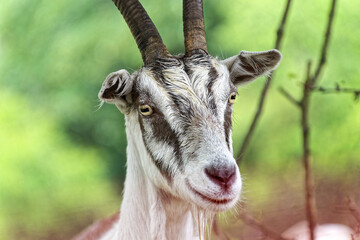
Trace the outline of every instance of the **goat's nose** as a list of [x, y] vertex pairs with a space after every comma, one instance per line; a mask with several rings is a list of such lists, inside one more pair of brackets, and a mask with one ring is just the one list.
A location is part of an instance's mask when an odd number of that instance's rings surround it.
[[208, 178], [216, 184], [224, 188], [231, 186], [234, 182], [236, 178], [236, 165], [224, 166], [215, 166], [213, 165], [206, 168], [205, 167], [205, 172]]

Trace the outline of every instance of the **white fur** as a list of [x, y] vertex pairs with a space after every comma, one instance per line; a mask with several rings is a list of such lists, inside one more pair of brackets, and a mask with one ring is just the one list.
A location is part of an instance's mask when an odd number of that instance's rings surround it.
[[[128, 153], [127, 166], [127, 174], [125, 183], [124, 198], [122, 203], [119, 223], [115, 225], [113, 229], [100, 240], [127, 240], [132, 239], [137, 240], [160, 239], [158, 240], [172, 239], [176, 240], [193, 239], [198, 239], [198, 233], [194, 232], [193, 219], [191, 213], [191, 206], [182, 200], [178, 199], [173, 199], [169, 202], [163, 201], [160, 196], [158, 190], [146, 175], [154, 175], [161, 179], [156, 169], [147, 163], [150, 159], [146, 152], [145, 147], [139, 139], [141, 133], [140, 128], [135, 116], [130, 114], [126, 116], [126, 121], [128, 140], [127, 155]], [[147, 174], [145, 174], [141, 165], [140, 161], [147, 164]]]
[[[159, 142], [154, 139], [147, 139], [149, 148], [154, 156], [160, 156], [166, 159], [174, 177], [173, 187], [169, 185], [153, 163], [142, 140], [137, 111], [126, 111], [126, 124], [128, 144], [127, 151], [127, 171], [123, 201], [121, 207], [120, 221], [101, 239], [117, 240], [122, 239], [175, 239], [199, 239], [199, 226], [203, 240], [205, 232], [205, 225], [207, 214], [203, 211], [208, 208], [214, 209], [214, 204], [206, 202], [188, 189], [187, 182], [196, 190], [204, 195], [222, 199], [221, 189], [217, 185], [210, 181], [203, 171], [204, 167], [215, 160], [220, 159], [217, 165], [226, 164], [225, 160], [235, 164], [235, 160], [226, 145], [223, 130], [204, 121], [203, 128], [193, 128], [194, 138], [201, 136], [202, 139], [208, 139], [200, 144], [192, 146], [180, 146], [184, 149], [182, 158], [187, 160], [186, 167], [183, 174], [174, 167], [176, 162], [173, 155], [174, 149], [165, 142]], [[180, 133], [186, 131], [175, 110], [169, 107], [170, 100], [166, 94], [167, 90], [160, 86], [152, 77], [151, 73], [144, 69], [139, 72], [139, 88], [147, 89], [151, 96], [152, 101], [161, 111], [175, 132]], [[190, 98], [195, 108], [211, 120], [213, 117], [207, 112], [198, 93], [194, 92], [187, 75], [177, 69], [170, 69], [166, 74], [166, 79], [173, 81], [172, 90], [180, 94], [184, 94]], [[217, 209], [224, 210], [235, 204], [238, 198], [241, 187], [240, 174], [237, 170], [236, 175], [237, 179], [226, 196], [234, 200]], [[145, 130], [151, 137], [151, 128], [144, 119], [143, 124]], [[195, 150], [201, 159], [192, 159], [191, 154]], [[127, 104], [115, 102], [119, 109], [123, 110]], [[227, 102], [227, 97], [220, 110], [222, 116]], [[169, 195], [165, 198], [158, 191], [164, 191]], [[199, 74], [198, 76], [199, 81], [208, 76]], [[218, 88], [228, 91], [228, 87], [222, 87], [219, 82]], [[117, 74], [113, 74], [106, 79], [115, 78]], [[221, 97], [216, 95], [216, 102]], [[202, 205], [201, 209], [195, 205]], [[222, 118], [219, 125], [223, 124]], [[123, 75], [121, 71], [116, 73]], [[185, 138], [190, 136], [181, 136]]]
[[[127, 71], [123, 70], [110, 74], [106, 79], [99, 93], [99, 97], [102, 101], [116, 104], [119, 110], [125, 114], [127, 139], [127, 171], [119, 221], [106, 233], [102, 236], [101, 240], [145, 240], [152, 239], [163, 240], [167, 239], [174, 240], [204, 239], [207, 220], [211, 218], [214, 212], [223, 211], [233, 207], [239, 199], [242, 183], [239, 171], [236, 167], [236, 175], [235, 182], [225, 191], [211, 180], [205, 173], [204, 169], [210, 166], [218, 168], [237, 165], [232, 155], [232, 147], [227, 145], [225, 137], [224, 122], [225, 109], [229, 106], [228, 98], [236, 89], [229, 79], [234, 74], [234, 69], [241, 69], [240, 56], [221, 62], [211, 57], [210, 62], [195, 65], [190, 61], [186, 63], [192, 73], [190, 77], [184, 70], [184, 62], [180, 61], [174, 66], [164, 66], [162, 73], [162, 79], [166, 84], [156, 80], [153, 71], [145, 67], [130, 75]], [[171, 131], [176, 135], [181, 151], [180, 157], [183, 164], [179, 166], [179, 159], [174, 155], [175, 149], [166, 139], [156, 139], [153, 132], [151, 116], [142, 118], [141, 122], [145, 135], [141, 129], [139, 120], [140, 116], [135, 101], [139, 101], [139, 104], [149, 104], [153, 105], [169, 125]], [[190, 105], [194, 115], [191, 124], [186, 124], [180, 110], [175, 108], [169, 92], [181, 97], [177, 99], [181, 104]], [[162, 165], [170, 169], [171, 183], [163, 174], [155, 164], [152, 156], [156, 159], [163, 159]], [[210, 69], [209, 64], [216, 69], [218, 75], [210, 90], [208, 86]], [[267, 53], [256, 54], [252, 53], [249, 57], [261, 62], [264, 54], [266, 61]], [[139, 99], [132, 99], [131, 92], [135, 85], [136, 80], [136, 89], [140, 94]], [[103, 94], [115, 84], [119, 84], [114, 94]], [[255, 69], [257, 74], [263, 74], [273, 69]], [[216, 112], [208, 107], [210, 102], [216, 102]], [[219, 201], [228, 200], [220, 204], [208, 199]], [[245, 57], [249, 53], [241, 52]], [[254, 61], [254, 69], [258, 66]], [[114, 97], [110, 99], [104, 95]], [[231, 132], [229, 141], [231, 145]], [[270, 54], [274, 54], [274, 49]]]

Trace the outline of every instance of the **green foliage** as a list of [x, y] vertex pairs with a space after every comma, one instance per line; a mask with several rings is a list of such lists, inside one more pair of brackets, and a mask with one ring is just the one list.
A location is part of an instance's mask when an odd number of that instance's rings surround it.
[[[114, 106], [106, 105], [98, 110], [97, 93], [103, 80], [108, 73], [123, 68], [133, 71], [141, 66], [141, 58], [135, 43], [125, 23], [111, 1], [69, 1], [14, 0], [3, 1], [0, 10], [0, 173], [0, 239], [38, 239], [45, 238], [53, 233], [59, 238], [66, 238], [91, 220], [99, 217], [118, 208], [119, 200], [114, 201], [125, 175], [126, 143], [123, 117]], [[296, 172], [300, 165], [301, 147], [301, 133], [299, 127], [299, 112], [275, 89], [282, 85], [300, 97], [301, 91], [300, 85], [304, 78], [306, 61], [311, 58], [317, 63], [330, 1], [294, 1], [285, 32], [283, 51], [284, 59], [276, 73], [263, 116], [253, 138], [242, 169], [248, 175], [247, 188], [254, 192], [268, 194], [270, 182], [266, 179], [277, 171]], [[263, 1], [204, 0], [207, 36], [210, 54], [222, 58], [229, 57], [244, 49], [251, 51], [272, 49], [285, 0]], [[359, 172], [358, 157], [360, 153], [360, 108], [350, 95], [324, 95], [316, 92], [311, 111], [313, 153], [317, 172], [330, 176], [338, 175], [350, 170]], [[339, 1], [326, 68], [321, 78], [321, 85], [333, 87], [336, 82], [346, 86], [359, 88], [360, 36], [359, 0]], [[169, 50], [175, 54], [183, 52], [181, 1], [154, 0], [142, 0], [144, 5], [157, 26]], [[252, 118], [264, 80], [264, 78], [239, 90], [240, 96], [234, 110], [234, 148], [236, 153]], [[249, 176], [252, 171], [263, 168], [260, 178]]]
[[[89, 147], [85, 148], [76, 146], [58, 128], [59, 123], [49, 113], [35, 107], [32, 107], [20, 96], [3, 89], [0, 96], [0, 154], [1, 161], [0, 176], [0, 233], [1, 239], [9, 239], [5, 236], [13, 236], [17, 239], [25, 239], [29, 236], [41, 238], [50, 231], [58, 230], [57, 223], [62, 222], [67, 222], [69, 217], [74, 217], [73, 224], [79, 224], [93, 215], [100, 215], [109, 211], [109, 207], [103, 207], [104, 199], [110, 200], [115, 199], [115, 194], [105, 175], [105, 167], [101, 162], [101, 157], [99, 151]], [[71, 226], [64, 226], [64, 234], [71, 230]], [[78, 214], [85, 209], [89, 210], [88, 214]]]
[[[298, 110], [279, 93], [276, 88], [282, 86], [295, 95], [299, 100], [303, 90], [300, 86], [305, 78], [307, 60], [312, 59], [314, 69], [319, 59], [330, 3], [326, 1], [311, 2], [307, 1], [294, 1], [285, 31], [284, 41], [282, 51], [284, 58], [274, 77], [273, 85], [267, 101], [265, 110], [250, 147], [245, 164], [260, 164], [271, 169], [282, 169], [293, 161], [299, 161], [302, 149], [300, 126], [300, 116]], [[360, 153], [359, 105], [350, 94], [339, 94], [325, 95], [321, 93], [314, 93], [314, 100], [311, 109], [311, 122], [313, 130], [311, 137], [316, 166], [323, 171], [343, 173], [351, 165], [358, 164], [354, 161]], [[356, 15], [355, 6], [360, 7], [359, 3], [355, 1], [341, 1], [338, 5], [326, 66], [320, 79], [320, 86], [334, 87], [336, 83], [349, 87], [360, 88], [359, 78], [360, 72], [355, 63], [360, 61], [359, 46], [353, 42], [360, 39], [360, 32], [356, 26], [360, 20]], [[278, 5], [272, 1], [263, 6], [266, 11], [258, 11], [259, 17], [246, 17], [244, 21], [237, 21], [238, 28], [250, 35], [251, 41], [245, 37], [241, 38], [246, 42], [241, 46], [247, 45], [250, 50], [254, 50], [257, 44], [257, 49], [264, 50], [273, 46], [284, 1], [278, 1]], [[241, 98], [235, 110], [234, 147], [235, 151], [240, 144], [252, 118], [264, 80], [259, 79], [257, 82], [240, 90]], [[235, 38], [229, 33], [231, 44], [224, 44], [235, 51]], [[333, 165], [334, 157], [341, 166]], [[222, 25], [225, 31], [231, 23]], [[248, 10], [246, 14], [254, 14], [255, 11]], [[251, 44], [255, 44], [253, 49]], [[236, 32], [234, 28], [232, 32]]]

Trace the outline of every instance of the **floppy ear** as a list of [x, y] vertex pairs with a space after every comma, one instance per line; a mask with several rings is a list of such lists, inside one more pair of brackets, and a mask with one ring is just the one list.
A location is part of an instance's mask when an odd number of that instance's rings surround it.
[[119, 70], [108, 75], [103, 83], [101, 88], [98, 94], [99, 99], [103, 102], [111, 103], [116, 105], [119, 109], [119, 110], [125, 114], [128, 113], [130, 106], [132, 100], [130, 94], [132, 90], [133, 84], [133, 80], [130, 74], [125, 70]]
[[237, 86], [252, 81], [261, 76], [269, 74], [272, 70], [276, 69], [280, 62], [282, 57], [281, 53], [277, 50], [272, 50], [261, 52], [253, 52], [241, 51], [240, 54], [229, 58], [222, 61], [222, 63], [226, 65], [230, 73], [230, 78], [233, 83]]

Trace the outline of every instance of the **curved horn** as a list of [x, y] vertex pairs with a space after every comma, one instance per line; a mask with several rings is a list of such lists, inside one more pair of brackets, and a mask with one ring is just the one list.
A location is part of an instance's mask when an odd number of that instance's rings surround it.
[[183, 18], [184, 30], [185, 50], [185, 56], [190, 56], [198, 50], [204, 50], [207, 54], [207, 47], [206, 40], [204, 23], [203, 8], [202, 0], [183, 0]]
[[148, 65], [155, 61], [156, 59], [165, 57], [169, 57], [170, 55], [159, 34], [155, 26], [145, 10], [138, 0], [113, 0], [113, 1], [123, 16], [131, 31], [135, 39], [142, 56], [143, 61], [145, 65]]

